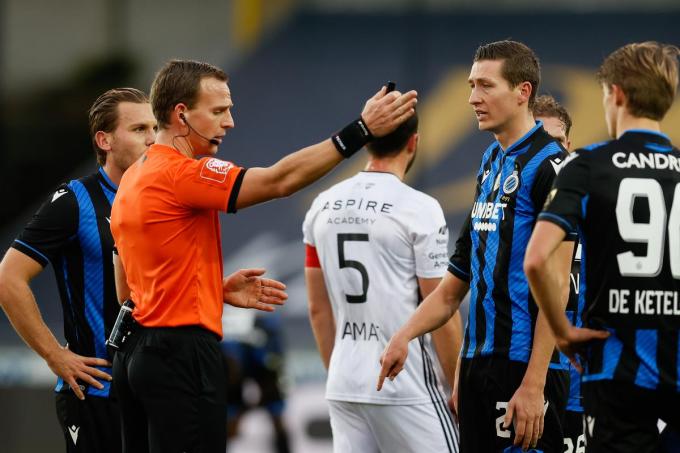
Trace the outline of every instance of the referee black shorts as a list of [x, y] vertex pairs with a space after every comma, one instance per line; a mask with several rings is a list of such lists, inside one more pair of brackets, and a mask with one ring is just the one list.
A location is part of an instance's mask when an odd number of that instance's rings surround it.
[[120, 453], [121, 447], [120, 413], [115, 399], [86, 395], [85, 400], [79, 400], [71, 390], [55, 394], [57, 416], [65, 439], [67, 453]]
[[167, 328], [145, 328], [139, 327], [123, 350], [118, 352], [114, 358], [113, 377], [116, 383], [121, 411], [124, 453], [224, 453], [226, 449], [226, 375], [218, 339], [215, 334], [196, 326]]
[[[512, 448], [515, 433], [513, 427], [505, 430], [502, 425], [507, 411], [508, 403], [521, 383], [527, 368], [527, 363], [508, 360], [507, 358], [491, 356], [471, 359], [461, 359], [461, 364], [458, 393], [459, 403], [460, 453], [521, 452], [521, 447]], [[528, 451], [547, 453], [562, 453], [564, 442], [563, 432], [569, 387], [569, 371], [549, 370], [547, 375], [544, 395], [547, 405], [544, 421], [544, 430], [536, 448]]]
[[670, 429], [680, 430], [680, 395], [676, 390], [658, 391], [645, 389], [630, 383], [607, 380], [583, 383], [582, 387], [586, 424], [586, 448], [588, 453], [656, 453], [660, 451], [661, 439], [658, 428], [658, 420], [660, 419], [667, 423]]

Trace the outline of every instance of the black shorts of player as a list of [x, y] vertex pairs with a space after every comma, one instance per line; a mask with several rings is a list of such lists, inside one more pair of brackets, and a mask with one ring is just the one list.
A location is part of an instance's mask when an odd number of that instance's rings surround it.
[[121, 447], [120, 413], [116, 399], [92, 396], [86, 396], [85, 400], [80, 400], [70, 391], [56, 394], [56, 412], [65, 440], [67, 453], [120, 453]]
[[568, 409], [566, 412], [564, 430], [564, 453], [577, 453], [585, 451], [585, 441], [584, 420], [584, 416], [583, 412], [570, 411]]
[[639, 387], [631, 383], [607, 380], [584, 383], [582, 387], [586, 420], [586, 443], [588, 453], [606, 452], [611, 453], [655, 453], [659, 451], [661, 440], [658, 429], [657, 423], [660, 418], [672, 429], [676, 430], [680, 429], [680, 393], [673, 390], [650, 390]]
[[[526, 363], [509, 360], [503, 357], [492, 356], [472, 359], [462, 359], [460, 373], [458, 393], [459, 424], [460, 428], [460, 453], [468, 453], [519, 452], [521, 447], [511, 448], [515, 437], [514, 428], [506, 429], [502, 427], [508, 403], [522, 382], [527, 367]], [[544, 430], [536, 448], [528, 451], [548, 453], [563, 453], [563, 430], [569, 386], [569, 371], [548, 370], [544, 394], [547, 404], [544, 421]]]
[[115, 354], [113, 368], [113, 375], [120, 406], [124, 453], [224, 453], [226, 449], [226, 419], [225, 370], [217, 336], [202, 328], [194, 326], [166, 328], [138, 328], [124, 348]]
[[680, 431], [674, 429], [667, 426], [661, 434], [661, 442], [660, 453], [680, 453]]

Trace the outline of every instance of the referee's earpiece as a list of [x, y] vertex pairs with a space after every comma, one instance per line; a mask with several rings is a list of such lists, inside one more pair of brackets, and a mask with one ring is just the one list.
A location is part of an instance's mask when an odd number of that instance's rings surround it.
[[186, 119], [183, 113], [181, 111], [179, 114], [179, 118], [186, 124]]

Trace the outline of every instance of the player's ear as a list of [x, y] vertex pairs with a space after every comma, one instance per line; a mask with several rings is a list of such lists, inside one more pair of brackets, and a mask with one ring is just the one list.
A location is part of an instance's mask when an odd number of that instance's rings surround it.
[[531, 83], [526, 81], [519, 84], [516, 89], [518, 90], [518, 105], [525, 104], [523, 103], [528, 103], [533, 91], [533, 87]]
[[416, 131], [409, 139], [407, 143], [407, 148], [409, 152], [414, 152], [417, 148], [419, 141], [419, 135]]
[[621, 86], [614, 84], [612, 84], [610, 89], [611, 93], [614, 98], [616, 106], [620, 107], [626, 104], [627, 102], [626, 96]]
[[102, 131], [97, 131], [94, 137], [97, 147], [105, 151], [111, 151], [112, 139], [112, 134]]

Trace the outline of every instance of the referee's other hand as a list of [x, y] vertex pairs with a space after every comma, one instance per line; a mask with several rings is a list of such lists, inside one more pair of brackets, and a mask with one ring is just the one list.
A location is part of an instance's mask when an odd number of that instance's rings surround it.
[[72, 352], [65, 346], [55, 350], [46, 357], [48, 365], [53, 372], [60, 377], [70, 386], [74, 393], [79, 399], [84, 400], [85, 396], [77, 380], [101, 390], [105, 387], [96, 379], [111, 381], [112, 377], [107, 373], [96, 368], [96, 366], [103, 367], [111, 367], [111, 363], [104, 359], [81, 356]]
[[223, 279], [223, 292], [224, 302], [236, 307], [243, 308], [250, 308], [268, 312], [275, 311], [275, 305], [283, 305], [288, 296], [285, 292], [286, 285], [281, 282], [271, 279], [260, 277], [267, 271], [262, 268], [257, 268], [253, 269], [241, 269], [228, 276]]
[[397, 333], [391, 338], [380, 359], [381, 368], [376, 389], [380, 391], [382, 388], [385, 378], [389, 378], [392, 382], [403, 368], [407, 358], [408, 352], [408, 340]]
[[398, 126], [415, 113], [415, 107], [417, 103], [417, 92], [413, 90], [403, 94], [398, 91], [394, 91], [387, 93], [384, 85], [374, 96], [367, 101], [362, 112], [361, 117], [371, 133], [375, 137], [381, 137], [386, 135], [395, 130]]

